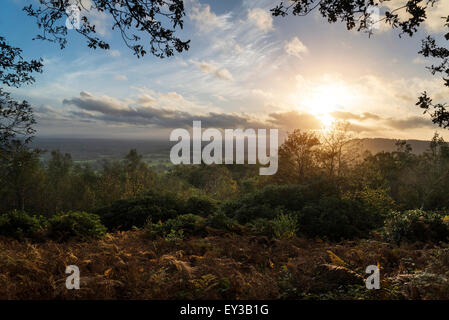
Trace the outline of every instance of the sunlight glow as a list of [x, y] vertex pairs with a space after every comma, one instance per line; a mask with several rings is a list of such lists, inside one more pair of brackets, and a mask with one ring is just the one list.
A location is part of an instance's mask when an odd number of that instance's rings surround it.
[[328, 82], [309, 89], [307, 93], [300, 96], [297, 96], [299, 105], [307, 112], [313, 115], [321, 121], [325, 129], [331, 126], [335, 120], [332, 113], [341, 109], [350, 103], [352, 94], [350, 89], [344, 83], [330, 83]]

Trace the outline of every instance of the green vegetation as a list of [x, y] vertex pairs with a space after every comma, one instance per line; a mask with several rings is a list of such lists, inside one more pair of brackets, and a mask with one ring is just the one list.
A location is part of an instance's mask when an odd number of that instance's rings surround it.
[[90, 238], [100, 238], [106, 234], [106, 228], [101, 224], [100, 217], [97, 215], [84, 212], [69, 212], [67, 213], [61, 213], [56, 215], [49, 219], [48, 228], [48, 237], [52, 239], [61, 240], [66, 240], [72, 238], [76, 238], [82, 240], [86, 240]]
[[[235, 297], [237, 290], [242, 296], [255, 297], [237, 286], [249, 286], [235, 280], [237, 270], [242, 264], [253, 271], [238, 271], [253, 282], [247, 290], [262, 290], [261, 279], [268, 276], [272, 292], [268, 296], [288, 299], [381, 298], [404, 297], [405, 284], [399, 276], [401, 272], [408, 272], [409, 283], [426, 283], [427, 279], [441, 279], [442, 291], [447, 289], [437, 261], [448, 261], [440, 250], [429, 264], [434, 269], [418, 268], [403, 252], [409, 247], [445, 250], [449, 239], [449, 146], [436, 134], [425, 154], [416, 155], [405, 142], [398, 142], [396, 151], [361, 155], [342, 125], [337, 125], [325, 140], [312, 133], [294, 131], [280, 148], [279, 171], [275, 176], [259, 176], [257, 166], [174, 166], [166, 171], [154, 172], [134, 149], [122, 161], [104, 162], [101, 168], [94, 170], [87, 165], [74, 164], [70, 155], [54, 151], [48, 161], [41, 162], [37, 151], [21, 149], [9, 160], [0, 160], [0, 193], [4, 200], [0, 205], [0, 242], [12, 238], [36, 245], [52, 244], [63, 247], [67, 241], [101, 245], [105, 241], [124, 241], [137, 235], [141, 251], [132, 253], [155, 262], [154, 250], [159, 250], [158, 267], [171, 276], [162, 274], [157, 278], [158, 270], [147, 276], [159, 290], [175, 278], [179, 281], [176, 296], [166, 293], [164, 297], [200, 297], [204, 289], [215, 292], [210, 297]], [[391, 274], [383, 292], [374, 294], [365, 292], [360, 282], [366, 265], [357, 265], [357, 260], [380, 265]], [[300, 262], [298, 252], [310, 251], [313, 243], [326, 243], [341, 251], [337, 252], [322, 249], [331, 260], [323, 265], [323, 257]], [[121, 262], [105, 273], [127, 278], [120, 267], [129, 256], [120, 256]], [[383, 250], [377, 257], [369, 252], [355, 252], [354, 246]], [[247, 252], [248, 248], [267, 254], [263, 261]], [[212, 272], [217, 262], [225, 276]], [[198, 265], [204, 265], [204, 272], [194, 277]], [[176, 278], [172, 272], [182, 273], [186, 278]], [[318, 264], [304, 269], [301, 263]], [[210, 239], [224, 246], [211, 246]], [[248, 247], [239, 249], [241, 240]], [[227, 247], [226, 239], [232, 241], [232, 247]], [[227, 256], [224, 262], [215, 257]], [[283, 258], [270, 257], [273, 252]], [[156, 291], [149, 296], [160, 297]], [[248, 274], [257, 274], [257, 280]]]

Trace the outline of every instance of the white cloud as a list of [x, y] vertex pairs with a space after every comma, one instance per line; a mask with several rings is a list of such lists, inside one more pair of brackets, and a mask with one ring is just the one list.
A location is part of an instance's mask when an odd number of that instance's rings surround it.
[[110, 56], [115, 57], [120, 57], [121, 54], [120, 51], [116, 50], [109, 50], [108, 52]]
[[230, 13], [217, 16], [211, 9], [209, 5], [203, 5], [196, 1], [192, 1], [193, 6], [188, 10], [188, 16], [195, 24], [198, 29], [202, 32], [209, 32], [215, 29], [220, 29], [225, 30], [230, 28], [230, 24], [228, 20], [230, 19], [231, 15]]
[[308, 52], [308, 48], [296, 37], [295, 36], [292, 40], [286, 43], [284, 48], [287, 53], [287, 54], [298, 57], [298, 58], [302, 58], [302, 55]]
[[253, 23], [260, 29], [265, 32], [267, 32], [273, 29], [273, 21], [272, 17], [268, 11], [259, 8], [255, 8], [248, 11], [248, 19]]
[[224, 68], [220, 68], [213, 64], [204, 61], [202, 62], [191, 60], [192, 63], [196, 65], [205, 73], [213, 75], [218, 78], [224, 80], [233, 80], [233, 77], [231, 73], [228, 69]]

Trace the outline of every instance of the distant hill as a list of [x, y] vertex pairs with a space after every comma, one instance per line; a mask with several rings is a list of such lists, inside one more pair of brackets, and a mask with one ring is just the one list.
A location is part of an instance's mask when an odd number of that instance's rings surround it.
[[[134, 148], [148, 160], [152, 159], [169, 160], [169, 154], [172, 143], [165, 140], [130, 140], [96, 139], [68, 138], [47, 138], [37, 137], [33, 142], [33, 147], [40, 148], [49, 151], [58, 149], [64, 153], [70, 153], [75, 161], [80, 161], [106, 159], [121, 159], [128, 153], [130, 149]], [[363, 150], [367, 150], [374, 154], [383, 151], [389, 152], [397, 150], [395, 144], [396, 140], [392, 139], [371, 138], [365, 139], [358, 139]], [[429, 141], [411, 140], [406, 140], [412, 147], [414, 153], [419, 154], [425, 152], [429, 147]], [[49, 152], [44, 157], [49, 158]]]
[[[385, 152], [391, 152], [397, 149], [395, 144], [397, 140], [393, 139], [375, 138], [368, 138], [364, 139], [357, 139], [357, 141], [360, 141], [361, 147], [363, 149], [369, 151], [374, 154], [384, 151]], [[421, 154], [429, 149], [430, 141], [416, 140], [407, 140], [407, 143], [411, 145], [413, 153], [417, 154]]]

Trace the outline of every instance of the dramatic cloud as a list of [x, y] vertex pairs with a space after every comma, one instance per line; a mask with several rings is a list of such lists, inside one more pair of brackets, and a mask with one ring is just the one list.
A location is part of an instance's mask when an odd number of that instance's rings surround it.
[[259, 8], [254, 8], [256, 9], [249, 10], [248, 13], [248, 20], [253, 23], [260, 29], [265, 32], [267, 32], [273, 29], [273, 20], [271, 14], [270, 16], [270, 12]]
[[[144, 102], [146, 106], [128, 104], [113, 98], [104, 96], [98, 97], [86, 92], [81, 92], [80, 97], [63, 100], [63, 104], [77, 107], [80, 110], [72, 110], [71, 114], [83, 119], [95, 120], [99, 120], [110, 123], [117, 123], [139, 125], [150, 125], [165, 128], [172, 128], [187, 127], [191, 126], [194, 120], [201, 120], [205, 125], [218, 128], [253, 127], [263, 127], [261, 122], [246, 115], [227, 114], [211, 112], [199, 114], [195, 114], [179, 110], [152, 107], [148, 105], [156, 100], [147, 95], [139, 98], [139, 102]], [[174, 99], [183, 99], [180, 95], [176, 96], [176, 93], [170, 93], [167, 95]]]
[[287, 54], [298, 57], [298, 58], [302, 58], [302, 55], [308, 52], [308, 48], [296, 37], [295, 36], [292, 40], [286, 43], [284, 48]]

